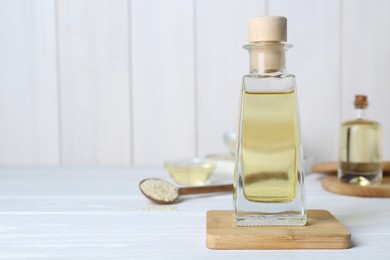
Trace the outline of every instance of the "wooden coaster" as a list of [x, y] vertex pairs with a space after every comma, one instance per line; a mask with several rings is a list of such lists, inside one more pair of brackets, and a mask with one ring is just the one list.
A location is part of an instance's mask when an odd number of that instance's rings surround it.
[[233, 211], [225, 210], [213, 210], [207, 212], [207, 225], [206, 240], [208, 249], [227, 249], [231, 250], [246, 249], [343, 249], [350, 248], [351, 244], [351, 234], [329, 211], [323, 210], [308, 210], [308, 221], [306, 226], [300, 227], [239, 227], [235, 225], [233, 217]]
[[361, 186], [353, 185], [342, 182], [335, 176], [325, 176], [322, 180], [322, 184], [323, 188], [331, 192], [347, 195], [363, 197], [390, 197], [390, 177], [388, 176], [383, 177], [382, 183], [377, 185], [367, 186]]
[[[338, 162], [324, 162], [320, 163], [314, 164], [311, 166], [311, 172], [314, 173], [322, 173], [332, 175], [337, 175], [338, 167]], [[390, 175], [390, 161], [383, 161], [382, 164], [383, 175]]]

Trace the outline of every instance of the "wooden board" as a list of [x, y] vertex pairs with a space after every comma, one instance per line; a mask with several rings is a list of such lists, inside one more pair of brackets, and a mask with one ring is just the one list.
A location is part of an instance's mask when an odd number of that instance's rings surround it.
[[341, 182], [336, 176], [325, 176], [322, 181], [322, 186], [327, 190], [335, 193], [354, 196], [365, 197], [390, 197], [390, 177], [388, 176], [384, 177], [382, 182], [380, 185], [366, 186], [362, 186], [352, 185], [345, 183]]
[[351, 247], [351, 234], [331, 213], [325, 210], [308, 210], [308, 221], [306, 226], [300, 227], [239, 227], [235, 225], [233, 218], [233, 211], [225, 210], [213, 210], [207, 212], [206, 242], [209, 249], [228, 249], [232, 250], [243, 249], [345, 249]]
[[[337, 174], [338, 166], [338, 162], [325, 162], [321, 163], [313, 164], [311, 168], [311, 172], [316, 173], [335, 174]], [[383, 161], [382, 164], [383, 174], [386, 175], [390, 175], [390, 161]]]

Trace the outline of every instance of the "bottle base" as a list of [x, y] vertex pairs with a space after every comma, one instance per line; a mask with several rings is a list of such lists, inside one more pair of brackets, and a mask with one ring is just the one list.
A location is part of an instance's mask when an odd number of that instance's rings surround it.
[[341, 171], [339, 173], [339, 179], [343, 182], [353, 185], [362, 186], [367, 186], [371, 185], [380, 184], [382, 180], [382, 172], [374, 172], [354, 173], [353, 173]]
[[236, 226], [304, 226], [307, 221], [306, 213], [296, 213], [288, 212], [271, 214], [269, 213], [236, 213], [234, 217]]

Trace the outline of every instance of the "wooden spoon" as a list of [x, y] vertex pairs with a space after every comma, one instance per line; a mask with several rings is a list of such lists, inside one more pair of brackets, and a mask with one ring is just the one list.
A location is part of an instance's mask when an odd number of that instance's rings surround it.
[[170, 204], [174, 203], [178, 201], [180, 195], [201, 194], [207, 193], [222, 192], [233, 192], [233, 184], [229, 184], [209, 186], [183, 187], [178, 187], [164, 180], [160, 179], [152, 178], [142, 180], [139, 184], [139, 188], [142, 193], [146, 197], [150, 200], [158, 204]]

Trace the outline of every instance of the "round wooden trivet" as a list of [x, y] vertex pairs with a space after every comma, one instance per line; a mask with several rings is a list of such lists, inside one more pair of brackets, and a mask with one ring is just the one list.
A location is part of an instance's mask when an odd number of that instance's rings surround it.
[[[332, 175], [332, 174], [336, 175], [337, 174], [338, 166], [338, 162], [323, 162], [321, 163], [313, 164], [311, 167], [311, 172], [314, 173], [321, 173], [328, 174]], [[390, 161], [383, 161], [382, 164], [383, 174], [386, 175], [390, 175]]]
[[383, 177], [383, 180], [381, 184], [369, 186], [361, 186], [353, 185], [342, 182], [335, 176], [325, 176], [322, 180], [322, 184], [323, 188], [331, 192], [347, 195], [353, 196], [364, 197], [390, 197], [390, 177], [388, 176]]

